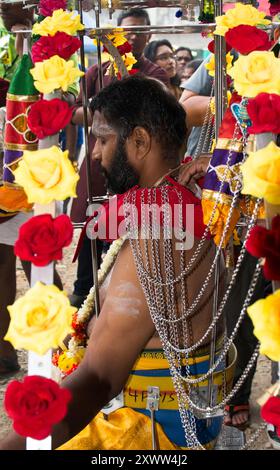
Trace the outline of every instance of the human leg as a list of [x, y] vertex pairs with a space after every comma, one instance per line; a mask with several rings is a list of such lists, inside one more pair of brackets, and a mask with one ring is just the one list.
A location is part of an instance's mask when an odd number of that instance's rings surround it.
[[[252, 257], [249, 253], [246, 253], [229, 298], [225, 307], [228, 336], [230, 336], [234, 329], [244, 303], [256, 265], [257, 259]], [[232, 425], [241, 428], [246, 427], [249, 423], [249, 400], [253, 378], [256, 368], [256, 362], [241, 386], [226, 408], [226, 413], [224, 421], [225, 425]], [[238, 354], [233, 386], [235, 385], [241, 376], [257, 345], [257, 340], [253, 333], [253, 325], [251, 320], [246, 313], [245, 316], [239, 328], [234, 341]], [[265, 296], [266, 282], [264, 278], [260, 276], [250, 303], [252, 303]]]

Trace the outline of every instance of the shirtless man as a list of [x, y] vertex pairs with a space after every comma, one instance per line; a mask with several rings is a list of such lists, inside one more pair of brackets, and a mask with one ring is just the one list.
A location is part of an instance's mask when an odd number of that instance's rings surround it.
[[[108, 180], [108, 184], [114, 192], [123, 193], [136, 185], [142, 188], [165, 187], [168, 192], [169, 184], [190, 201], [196, 202], [194, 228], [194, 247], [184, 252], [184, 267], [188, 263], [198, 245], [200, 233], [199, 221], [201, 217], [199, 199], [176, 183], [176, 169], [180, 163], [181, 150], [184, 146], [186, 134], [185, 113], [174, 97], [165, 91], [160, 83], [149, 78], [130, 77], [107, 86], [93, 101], [93, 132], [97, 138], [92, 157], [100, 162]], [[61, 384], [72, 392], [72, 398], [67, 415], [53, 430], [53, 448], [57, 447], [79, 433], [109, 401], [122, 390], [138, 357], [144, 349], [161, 349], [166, 346], [162, 327], [153, 303], [159, 301], [146, 290], [146, 280], [142, 278], [133, 242], [126, 240], [116, 260], [99, 316], [92, 330], [85, 356], [78, 368]], [[215, 248], [211, 240], [207, 240], [195, 264], [183, 281], [184, 297], [177, 287], [174, 297], [169, 292], [162, 304], [161, 313], [166, 316], [182, 315], [185, 300], [190, 305], [201, 290], [205, 276], [213, 263]], [[211, 321], [212, 307], [213, 281], [210, 281], [208, 288], [201, 297], [201, 301], [186, 321], [177, 331], [178, 346], [190, 346], [200, 339]], [[162, 235], [157, 245], [157, 256], [164, 281], [181, 273], [182, 265], [181, 250], [173, 249], [169, 265], [165, 259], [164, 242]], [[0, 449], [24, 449], [25, 440], [12, 432], [0, 445]], [[211, 340], [207, 337], [199, 344], [204, 346], [203, 355], [207, 354], [205, 347]], [[153, 242], [148, 239], [147, 243], [149, 254], [153, 249]], [[169, 326], [167, 330], [167, 336], [178, 327]], [[145, 241], [140, 239], [140, 251], [144, 249]], [[222, 327], [218, 322], [217, 335], [221, 335]], [[169, 272], [170, 263], [174, 265], [174, 274]], [[172, 179], [166, 180], [166, 174], [172, 174]], [[170, 241], [174, 249], [174, 235]], [[175, 299], [173, 305], [168, 299]], [[133, 430], [129, 436], [133, 439]]]

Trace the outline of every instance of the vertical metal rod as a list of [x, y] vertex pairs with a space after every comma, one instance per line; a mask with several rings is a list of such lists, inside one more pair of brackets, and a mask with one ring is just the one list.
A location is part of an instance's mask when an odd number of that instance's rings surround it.
[[[81, 79], [82, 102], [84, 122], [85, 147], [86, 169], [87, 192], [89, 204], [93, 203], [92, 202], [93, 190], [92, 186], [91, 173], [91, 167], [90, 162], [91, 156], [89, 152], [89, 144], [88, 121], [88, 99], [87, 94], [86, 79], [85, 74]], [[99, 293], [98, 278], [97, 251], [96, 240], [92, 238], [91, 243], [91, 253], [92, 261], [93, 277], [95, 292], [95, 311], [97, 317], [100, 312], [100, 304]], [[80, 51], [81, 57], [81, 67], [83, 72], [86, 72], [85, 65], [84, 36], [83, 33], [80, 36], [82, 43]], [[80, 19], [83, 23], [82, 1], [83, 0], [79, 0], [79, 9]]]
[[[219, 130], [226, 107], [226, 77], [225, 54], [226, 50], [225, 45], [225, 41], [223, 37], [215, 35], [214, 41], [215, 49], [215, 81], [214, 85], [215, 103], [215, 132], [216, 142], [217, 142]], [[220, 266], [220, 257], [218, 257], [215, 268], [215, 273], [212, 317], [213, 319], [218, 309], [219, 288]], [[216, 324], [212, 331], [210, 347], [209, 368], [213, 367], [215, 360], [216, 336], [217, 335]], [[213, 372], [208, 379], [207, 396], [207, 404], [211, 407], [213, 403]], [[222, 7], [223, 3], [222, 0], [215, 0], [214, 3], [215, 17], [222, 15]], [[206, 422], [208, 428], [211, 424], [211, 418], [208, 418]]]
[[[226, 107], [227, 84], [226, 83], [226, 51], [225, 40], [223, 36], [214, 35], [215, 55], [215, 81], [214, 85], [215, 89], [214, 93], [215, 95], [215, 129], [216, 141], [218, 137], [218, 131], [221, 124], [222, 120]], [[215, 0], [214, 6], [215, 8], [215, 17], [222, 15], [222, 0]]]
[[[99, 37], [97, 37], [97, 46], [98, 72], [99, 89], [101, 90], [103, 87], [103, 72], [101, 54], [101, 42]], [[101, 8], [101, 4], [100, 0], [98, 0], [98, 1], [95, 5], [95, 7], [96, 28], [100, 28], [100, 18]]]
[[151, 421], [152, 439], [152, 450], [158, 450], [157, 443], [156, 434], [156, 430], [155, 425], [156, 427], [155, 420], [155, 412], [152, 408], [150, 411]]
[[[214, 318], [218, 308], [219, 289], [220, 267], [220, 256], [219, 256], [216, 263], [215, 270], [214, 286], [213, 301], [212, 314], [212, 318]], [[209, 364], [209, 368], [212, 368], [215, 362], [216, 339], [217, 333], [216, 324], [212, 331], [211, 337], [210, 350]], [[207, 393], [207, 402], [210, 407], [213, 405], [213, 381], [214, 373], [213, 371], [208, 380]], [[211, 424], [212, 420], [207, 418], [206, 424], [208, 428]]]

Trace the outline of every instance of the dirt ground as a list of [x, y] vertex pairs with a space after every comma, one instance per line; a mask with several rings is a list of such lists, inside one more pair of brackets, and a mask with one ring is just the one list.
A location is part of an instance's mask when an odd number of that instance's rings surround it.
[[[246, 439], [249, 439], [257, 429], [262, 421], [261, 420], [259, 411], [260, 409], [258, 402], [270, 386], [270, 361], [266, 358], [261, 356], [258, 361], [257, 371], [253, 383], [251, 401], [251, 425], [246, 432]], [[6, 387], [9, 381], [21, 378], [27, 374], [27, 354], [20, 350], [19, 355], [21, 370], [12, 377], [4, 379], [0, 378], [0, 438], [6, 434], [10, 428], [11, 424], [4, 411], [2, 405]], [[71, 262], [78, 237], [76, 232], [73, 244], [64, 251], [64, 259], [56, 266], [61, 276], [64, 285], [64, 289], [70, 294], [72, 290], [72, 285], [75, 278], [76, 269], [76, 265]], [[18, 296], [22, 295], [28, 288], [28, 285], [21, 267], [20, 263], [18, 263], [17, 270], [17, 276]], [[273, 449], [267, 439], [265, 432], [262, 432], [256, 441], [255, 439], [253, 449], [264, 450]]]

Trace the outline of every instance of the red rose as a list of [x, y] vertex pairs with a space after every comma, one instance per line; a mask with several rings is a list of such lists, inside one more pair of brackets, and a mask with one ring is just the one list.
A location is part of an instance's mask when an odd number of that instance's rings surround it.
[[67, 5], [67, 0], [40, 0], [39, 7], [39, 11], [40, 15], [47, 17], [48, 16], [52, 16], [53, 11], [58, 9], [62, 9], [65, 10]]
[[52, 426], [62, 420], [66, 414], [68, 404], [71, 399], [71, 394], [69, 390], [61, 387], [53, 380], [39, 376], [26, 376], [23, 382], [15, 381], [10, 382], [7, 388], [4, 401], [4, 405], [7, 413], [12, 420], [14, 429], [19, 435], [40, 440], [45, 438], [51, 434]]
[[[208, 46], [208, 50], [212, 53], [214, 54], [215, 48], [215, 44], [214, 40], [213, 40], [209, 42]], [[231, 47], [227, 42], [226, 44], [226, 53], [227, 53], [232, 49]]]
[[62, 248], [67, 246], [71, 243], [73, 235], [73, 228], [70, 219], [67, 215], [61, 215], [53, 219], [50, 214], [44, 214], [33, 217], [22, 225], [19, 230], [19, 237], [15, 244], [14, 251], [17, 256], [24, 260], [30, 261], [37, 266], [44, 266], [55, 260], [62, 260]]
[[272, 280], [280, 280], [280, 215], [273, 217], [271, 229], [269, 230], [264, 227], [256, 226], [250, 231], [249, 237], [246, 243], [246, 250], [252, 255], [258, 258], [265, 258], [265, 262], [263, 266], [263, 273], [266, 278]]
[[255, 134], [267, 132], [278, 133], [280, 132], [280, 96], [276, 94], [260, 93], [255, 98], [251, 98], [248, 100], [247, 109], [248, 114], [252, 122], [252, 126], [248, 127], [248, 132], [251, 134]]
[[276, 426], [277, 434], [280, 438], [280, 397], [276, 396], [273, 396], [268, 399], [266, 403], [262, 406], [261, 411], [261, 415], [262, 417], [266, 422]]
[[30, 129], [39, 139], [43, 139], [48, 136], [55, 134], [65, 127], [70, 122], [72, 115], [72, 108], [64, 101], [60, 99], [56, 98], [51, 100], [46, 100], [42, 99], [38, 101], [31, 105], [27, 120]]
[[65, 60], [69, 60], [72, 55], [81, 47], [81, 41], [77, 38], [63, 32], [58, 32], [53, 36], [43, 36], [37, 41], [33, 44], [31, 51], [32, 59], [33, 63], [40, 62], [46, 60], [55, 55], [57, 55]]
[[279, 0], [275, 0], [270, 2], [269, 11], [271, 16], [273, 17], [277, 15], [280, 11], [280, 2]]
[[236, 50], [241, 54], [246, 55], [253, 51], [262, 51], [269, 50], [271, 46], [271, 41], [270, 41], [266, 32], [254, 26], [246, 25], [240, 25], [230, 29], [225, 35], [225, 39], [230, 46]]

